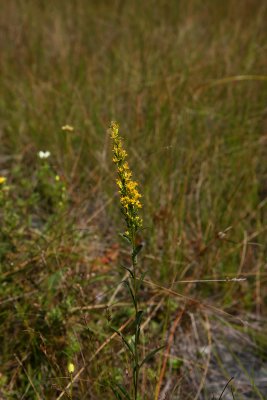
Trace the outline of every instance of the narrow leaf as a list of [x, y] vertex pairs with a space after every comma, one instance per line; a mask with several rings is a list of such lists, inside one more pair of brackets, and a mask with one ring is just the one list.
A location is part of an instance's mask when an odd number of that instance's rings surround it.
[[136, 328], [140, 326], [143, 314], [143, 311], [141, 310], [139, 310], [136, 316], [135, 323]]
[[126, 389], [125, 389], [123, 385], [116, 383], [116, 385], [120, 390], [123, 394], [127, 400], [131, 400], [130, 396]]
[[143, 283], [145, 276], [147, 272], [146, 271], [142, 273], [140, 279], [139, 277], [138, 282], [137, 289], [139, 290], [142, 283]]
[[119, 236], [123, 238], [128, 244], [131, 244], [131, 240], [124, 234], [119, 233]]
[[129, 291], [130, 294], [134, 304], [134, 305], [136, 309], [136, 301], [131, 287], [128, 281], [126, 280], [121, 283], [124, 283]]
[[140, 251], [142, 250], [143, 246], [142, 244], [138, 245], [137, 245], [134, 250], [132, 254], [132, 257], [135, 258], [136, 258]]
[[141, 310], [139, 311], [138, 312], [136, 316], [135, 323], [135, 345], [137, 346], [139, 344], [140, 328], [142, 318], [143, 314], [143, 311]]
[[134, 277], [133, 273], [130, 268], [123, 266], [121, 266], [122, 268], [128, 271], [133, 279], [134, 279]]
[[122, 396], [120, 394], [117, 390], [117, 389], [112, 386], [111, 387], [111, 388], [117, 400], [123, 400]]
[[110, 328], [119, 335], [122, 339], [124, 343], [129, 350], [132, 355], [134, 355], [133, 349], [132, 348], [127, 340], [123, 334], [115, 328], [113, 327]]
[[140, 368], [147, 362], [158, 352], [164, 348], [165, 348], [165, 344], [164, 346], [162, 346], [151, 351], [143, 360], [140, 364]]

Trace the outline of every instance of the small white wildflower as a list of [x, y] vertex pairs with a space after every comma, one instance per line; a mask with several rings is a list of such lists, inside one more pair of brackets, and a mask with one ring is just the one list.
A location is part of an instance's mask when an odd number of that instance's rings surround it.
[[217, 233], [219, 234], [218, 235], [219, 239], [224, 239], [226, 237], [226, 233], [221, 231]]
[[64, 131], [74, 132], [72, 131], [74, 131], [74, 127], [70, 125], [64, 125], [64, 127], [63, 125], [61, 129]]
[[51, 153], [48, 151], [39, 151], [38, 153], [38, 157], [41, 159], [45, 159], [50, 157]]

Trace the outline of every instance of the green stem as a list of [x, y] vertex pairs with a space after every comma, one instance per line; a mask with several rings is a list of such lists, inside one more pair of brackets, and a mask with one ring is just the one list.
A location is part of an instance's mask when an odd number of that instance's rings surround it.
[[72, 398], [73, 390], [73, 375], [71, 372], [70, 377], [71, 381], [70, 392], [70, 399], [72, 400], [73, 396]]
[[[138, 395], [138, 391], [139, 369], [139, 356], [138, 352], [139, 338], [139, 327], [135, 327], [134, 338], [134, 365], [133, 376], [134, 396], [134, 400], [137, 400]], [[132, 256], [133, 278], [133, 293], [135, 301], [135, 320], [137, 320], [138, 312], [139, 312], [138, 301], [138, 296], [137, 279], [136, 268], [137, 262], [135, 253], [136, 249], [135, 240], [135, 232], [133, 232], [132, 235]]]

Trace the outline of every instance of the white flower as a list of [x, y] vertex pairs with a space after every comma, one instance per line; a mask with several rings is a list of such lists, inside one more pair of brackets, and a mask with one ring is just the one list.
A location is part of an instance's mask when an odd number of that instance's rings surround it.
[[38, 157], [41, 159], [45, 159], [50, 157], [51, 153], [48, 151], [39, 151], [38, 153]]
[[63, 127], [61, 128], [63, 131], [67, 131], [72, 132], [74, 131], [74, 127], [70, 125], [66, 124], [68, 125], [61, 126]]

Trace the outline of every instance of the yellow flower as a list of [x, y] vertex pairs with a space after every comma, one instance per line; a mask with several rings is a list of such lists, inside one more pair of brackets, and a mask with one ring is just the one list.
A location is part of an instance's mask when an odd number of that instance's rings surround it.
[[5, 177], [1, 176], [0, 177], [0, 184], [4, 184], [5, 183], [7, 179]]
[[71, 374], [74, 372], [75, 368], [74, 364], [70, 362], [69, 361], [67, 368], [68, 368], [68, 372]]
[[138, 211], [142, 206], [140, 200], [141, 195], [137, 189], [138, 183], [131, 179], [132, 173], [126, 160], [127, 156], [127, 152], [124, 150], [121, 137], [119, 135], [119, 125], [112, 121], [110, 131], [111, 138], [113, 141], [113, 155], [114, 153], [113, 161], [117, 167], [118, 180], [117, 178], [116, 182], [119, 188], [121, 208], [126, 222], [127, 228], [125, 235], [132, 241], [137, 231], [142, 225], [142, 219], [138, 215]]
[[62, 128], [60, 128], [64, 131], [73, 132], [74, 131], [74, 127], [70, 125], [67, 124], [67, 125], [62, 126]]

